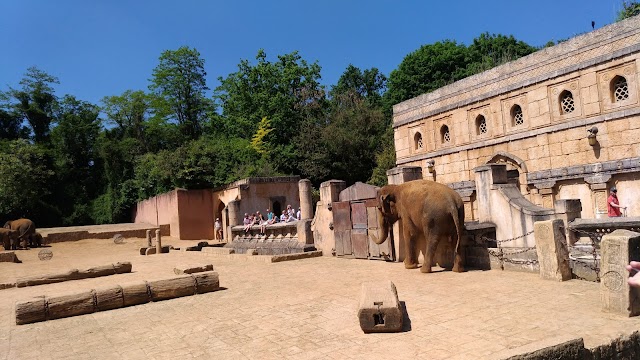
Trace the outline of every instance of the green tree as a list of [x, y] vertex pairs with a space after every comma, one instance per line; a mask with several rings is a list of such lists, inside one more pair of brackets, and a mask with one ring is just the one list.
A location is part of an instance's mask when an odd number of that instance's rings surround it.
[[468, 48], [469, 55], [466, 76], [473, 75], [514, 60], [537, 51], [537, 48], [529, 45], [522, 41], [516, 40], [512, 35], [508, 36], [497, 34], [482, 33], [480, 36], [474, 39], [472, 44]]
[[388, 182], [386, 171], [394, 167], [396, 160], [394, 142], [394, 134], [392, 126], [388, 126], [381, 140], [382, 151], [376, 154], [376, 165], [372, 173], [371, 177], [367, 182], [370, 184], [381, 187], [387, 184]]
[[202, 132], [203, 124], [212, 106], [211, 101], [206, 98], [205, 92], [209, 89], [206, 84], [206, 73], [204, 69], [204, 61], [197, 50], [184, 46], [176, 50], [168, 50], [163, 52], [160, 57], [158, 66], [153, 70], [150, 89], [156, 96], [154, 105], [156, 114], [160, 116], [167, 116], [177, 122], [183, 134], [189, 139], [197, 139]]
[[10, 88], [8, 92], [9, 97], [13, 99], [11, 106], [13, 110], [19, 117], [21, 122], [26, 121], [31, 128], [33, 140], [37, 143], [45, 143], [49, 141], [50, 130], [54, 120], [54, 115], [57, 102], [53, 85], [59, 83], [57, 78], [35, 67], [30, 67], [23, 78], [20, 82], [21, 88], [17, 89]]
[[49, 185], [54, 174], [48, 165], [48, 158], [43, 147], [31, 143], [23, 139], [3, 143], [0, 147], [0, 214], [4, 219], [24, 217], [29, 217], [41, 225], [49, 223], [42, 219], [43, 199], [49, 194], [51, 189]]
[[251, 139], [251, 145], [254, 150], [263, 157], [268, 157], [270, 152], [271, 148], [267, 139], [268, 135], [273, 132], [273, 128], [270, 122], [267, 117], [263, 117], [258, 125], [258, 129]]
[[618, 12], [617, 16], [616, 21], [620, 21], [640, 14], [640, 2], [633, 0], [629, 1], [622, 1], [622, 9]]
[[309, 64], [296, 52], [279, 56], [276, 62], [269, 61], [265, 52], [261, 49], [256, 56], [257, 64], [252, 64], [243, 59], [238, 66], [238, 71], [229, 75], [225, 78], [219, 78], [221, 85], [214, 91], [214, 97], [221, 110], [224, 123], [224, 133], [228, 136], [249, 139], [255, 134], [262, 118], [267, 116], [274, 130], [269, 136], [273, 147], [270, 161], [279, 173], [297, 173], [297, 162], [295, 150], [297, 145], [292, 143], [292, 139], [298, 134], [306, 118], [318, 116], [323, 110], [325, 98], [324, 88], [320, 84], [320, 67], [317, 63]]
[[372, 105], [377, 106], [381, 105], [382, 95], [386, 89], [386, 85], [387, 79], [385, 75], [379, 72], [377, 68], [366, 69], [363, 71], [356, 67], [350, 64], [340, 77], [336, 85], [332, 87], [330, 94], [333, 98], [337, 97], [341, 94], [347, 94], [351, 93], [366, 99]]
[[101, 109], [106, 115], [105, 121], [107, 125], [115, 126], [121, 138], [129, 137], [136, 139], [144, 151], [150, 151], [147, 143], [146, 134], [147, 122], [151, 115], [151, 97], [142, 91], [137, 91], [127, 90], [121, 95], [104, 97], [102, 100], [103, 105]]
[[55, 198], [58, 205], [64, 217], [64, 225], [83, 225], [91, 223], [89, 204], [101, 191], [102, 177], [102, 169], [96, 145], [101, 128], [101, 122], [99, 118], [99, 107], [88, 102], [77, 100], [74, 96], [66, 95], [60, 102], [57, 117], [57, 125], [53, 129], [51, 135], [55, 159], [57, 181], [59, 185]]

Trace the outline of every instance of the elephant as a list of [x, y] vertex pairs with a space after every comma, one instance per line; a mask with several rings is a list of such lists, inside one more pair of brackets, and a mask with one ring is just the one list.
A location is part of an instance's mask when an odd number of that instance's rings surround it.
[[23, 240], [23, 247], [27, 248], [32, 237], [35, 233], [35, 224], [29, 219], [22, 218], [15, 220], [11, 221], [7, 221], [4, 225], [4, 229], [9, 229], [17, 231], [18, 235], [18, 241]]
[[416, 180], [398, 185], [385, 185], [377, 191], [380, 236], [373, 240], [379, 245], [386, 241], [393, 224], [399, 220], [402, 226], [402, 234], [405, 241], [406, 256], [404, 260], [405, 268], [410, 269], [418, 267], [418, 258], [421, 249], [424, 255], [424, 262], [421, 268], [421, 272], [430, 273], [434, 264], [434, 257], [440, 241], [448, 241], [455, 246], [455, 255], [453, 263], [453, 272], [464, 272], [463, 250], [461, 244], [464, 228], [464, 204], [459, 194], [448, 186], [429, 180]]
[[43, 239], [42, 235], [38, 232], [36, 232], [30, 236], [30, 246], [33, 247], [41, 247], [43, 244]]
[[5, 251], [6, 250], [15, 250], [17, 242], [18, 242], [18, 232], [14, 230], [2, 228], [0, 228], [0, 241]]

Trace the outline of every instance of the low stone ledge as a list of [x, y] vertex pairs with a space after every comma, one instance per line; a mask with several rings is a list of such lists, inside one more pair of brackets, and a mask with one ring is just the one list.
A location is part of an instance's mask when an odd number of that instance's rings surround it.
[[204, 247], [199, 251], [204, 254], [219, 255], [224, 255], [233, 254], [235, 253], [235, 249], [231, 248], [219, 247]]
[[[140, 255], [151, 255], [156, 254], [156, 247], [141, 247], [139, 250]], [[172, 247], [170, 246], [162, 246], [161, 253], [169, 253], [170, 249], [172, 249]]]
[[0, 290], [5, 289], [17, 287], [17, 284], [15, 283], [0, 283]]
[[322, 251], [320, 250], [315, 250], [317, 251], [312, 251], [301, 253], [294, 253], [290, 254], [276, 255], [271, 257], [271, 262], [273, 263], [286, 261], [304, 259], [309, 258], [318, 257], [322, 256]]
[[190, 264], [181, 264], [183, 265], [178, 265], [174, 268], [174, 272], [176, 275], [189, 274], [209, 271], [213, 271], [213, 265], [211, 264], [200, 265]]

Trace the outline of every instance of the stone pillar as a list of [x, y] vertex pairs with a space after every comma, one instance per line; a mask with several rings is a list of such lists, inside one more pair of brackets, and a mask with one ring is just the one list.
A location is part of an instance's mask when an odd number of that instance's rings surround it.
[[160, 231], [159, 229], [155, 231], [156, 239], [156, 254], [160, 254], [162, 253], [161, 236]]
[[554, 208], [554, 203], [555, 199], [554, 194], [554, 187], [557, 183], [554, 181], [544, 181], [546, 182], [535, 183], [534, 186], [538, 189], [538, 193], [541, 199], [540, 206], [547, 208]]
[[313, 209], [311, 187], [311, 183], [309, 179], [303, 179], [298, 182], [300, 203], [301, 219], [311, 219], [313, 215]]
[[568, 248], [566, 244], [566, 240], [563, 229], [563, 221], [556, 218], [556, 220], [539, 221], [534, 223], [534, 233], [536, 244], [536, 249], [540, 271], [540, 277], [544, 279], [560, 281], [566, 281], [572, 279], [572, 274], [569, 262]]
[[341, 180], [331, 180], [321, 183], [320, 188], [320, 202], [329, 208], [329, 204], [339, 201], [339, 193], [346, 188], [346, 182]]
[[[568, 225], [572, 221], [578, 218], [581, 218], [581, 214], [582, 208], [580, 199], [563, 199], [561, 200], [555, 200], [554, 206], [556, 213], [557, 218], [563, 220], [564, 224]], [[565, 236], [567, 240], [567, 244], [571, 246], [579, 240], [579, 236], [576, 236], [576, 233], [568, 229], [568, 227], [565, 227]]]
[[297, 221], [297, 237], [299, 242], [306, 244], [314, 244], [313, 234], [311, 230], [311, 225], [312, 219], [304, 219]]
[[147, 247], [151, 247], [152, 245], [151, 230], [146, 230], [146, 237], [147, 243]]
[[398, 185], [409, 181], [423, 179], [422, 171], [422, 167], [410, 166], [404, 167], [395, 167], [391, 169], [387, 170], [388, 184]]
[[587, 177], [585, 177], [585, 181], [589, 184], [591, 190], [593, 206], [594, 216], [596, 218], [604, 218], [608, 217], [607, 212], [607, 200], [608, 196], [607, 189], [607, 182], [611, 180], [611, 175], [600, 174]]
[[496, 164], [487, 164], [475, 168], [476, 198], [477, 203], [478, 201], [478, 218], [479, 222], [492, 222], [491, 201], [490, 202], [492, 184], [507, 184], [507, 178], [506, 165]]
[[472, 197], [475, 190], [467, 189], [463, 189], [465, 190], [456, 190], [461, 197], [463, 201], [465, 214], [465, 221], [470, 221], [474, 220], [473, 207]]
[[640, 233], [618, 229], [611, 233], [603, 236], [601, 244], [600, 289], [602, 305], [604, 311], [616, 313], [626, 316], [636, 316], [640, 314], [640, 289], [630, 286], [627, 281], [629, 275], [625, 267], [631, 260], [640, 261]]
[[239, 225], [239, 220], [238, 215], [239, 205], [238, 201], [234, 200], [235, 201], [230, 201], [227, 206], [228, 210], [229, 224], [229, 226], [234, 226]]

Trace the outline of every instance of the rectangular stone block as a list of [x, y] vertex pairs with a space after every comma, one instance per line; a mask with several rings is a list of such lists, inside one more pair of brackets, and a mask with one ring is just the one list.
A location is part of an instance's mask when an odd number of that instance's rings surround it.
[[600, 291], [603, 310], [608, 312], [617, 313], [626, 316], [636, 316], [640, 314], [640, 289], [630, 286], [627, 281], [629, 275], [625, 267], [631, 260], [640, 261], [640, 233], [620, 229], [603, 236], [601, 244], [600, 287]]
[[538, 258], [541, 278], [546, 279], [560, 281], [570, 280], [572, 276], [569, 260], [567, 244], [564, 232], [562, 230], [564, 221], [557, 219], [555, 220], [539, 221], [534, 223], [534, 233], [536, 244], [536, 250]]
[[20, 263], [14, 251], [0, 251], [0, 262]]
[[294, 260], [303, 259], [322, 256], [322, 251], [320, 250], [316, 250], [318, 251], [313, 251], [298, 253], [293, 253], [280, 255], [276, 255], [271, 257], [271, 263], [286, 261]]
[[211, 264], [200, 265], [190, 264], [186, 265], [182, 264], [184, 265], [179, 265], [174, 268], [174, 273], [178, 275], [196, 273], [209, 271], [213, 271], [213, 265]]
[[223, 255], [234, 254], [235, 252], [236, 251], [232, 248], [220, 247], [203, 247], [201, 251], [202, 253], [207, 254]]
[[398, 332], [402, 330], [403, 320], [403, 314], [398, 297], [395, 285], [390, 280], [379, 282], [366, 282], [362, 284], [358, 315], [360, 326], [365, 333], [384, 332]]

